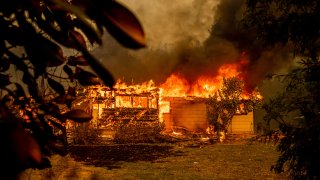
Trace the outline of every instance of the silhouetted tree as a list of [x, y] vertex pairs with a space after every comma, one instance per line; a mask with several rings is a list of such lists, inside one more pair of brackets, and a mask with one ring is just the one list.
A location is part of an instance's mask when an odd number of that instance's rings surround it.
[[257, 39], [265, 44], [265, 48], [272, 48], [276, 46], [288, 46], [292, 51], [300, 60], [300, 67], [291, 71], [286, 75], [281, 77], [285, 86], [284, 91], [278, 97], [271, 99], [268, 103], [263, 106], [267, 113], [264, 120], [269, 121], [274, 120], [280, 123], [280, 130], [284, 133], [285, 137], [279, 142], [278, 149], [281, 153], [273, 170], [278, 173], [287, 170], [293, 179], [315, 179], [320, 177], [320, 115], [320, 93], [319, 89], [320, 81], [319, 46], [320, 34], [320, 2], [316, 0], [303, 1], [281, 0], [272, 0], [268, 1], [260, 0], [247, 0], [247, 8], [246, 15], [244, 19], [244, 27], [257, 33]]

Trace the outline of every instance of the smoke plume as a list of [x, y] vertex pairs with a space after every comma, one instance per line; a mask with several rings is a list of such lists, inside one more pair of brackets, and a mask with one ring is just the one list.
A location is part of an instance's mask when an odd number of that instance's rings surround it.
[[119, 45], [109, 36], [105, 36], [104, 44], [103, 48], [95, 49], [94, 53], [113, 74], [116, 77], [128, 82], [132, 81], [137, 82], [146, 81], [152, 79], [159, 84], [163, 82], [172, 73], [179, 73], [192, 82], [202, 75], [215, 75], [218, 69], [222, 64], [229, 63], [234, 63], [244, 58], [249, 62], [242, 69], [244, 78], [250, 87], [255, 87], [264, 77], [268, 73], [276, 70], [283, 65], [279, 62], [284, 62], [290, 58], [287, 48], [281, 47], [273, 49], [265, 50], [261, 44], [255, 43], [253, 33], [243, 32], [239, 26], [239, 21], [242, 17], [244, 10], [244, 0], [186, 0], [182, 1], [160, 0], [155, 1], [143, 0], [121, 0], [121, 2], [134, 12], [140, 20], [146, 32], [148, 48], [137, 51], [128, 50]]

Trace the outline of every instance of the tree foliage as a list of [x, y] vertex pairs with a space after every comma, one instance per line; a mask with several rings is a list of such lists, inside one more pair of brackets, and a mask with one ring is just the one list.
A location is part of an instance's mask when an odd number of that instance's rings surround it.
[[[76, 92], [74, 85], [77, 81], [83, 86], [100, 84], [99, 76], [105, 85], [110, 87], [114, 86], [114, 80], [110, 72], [94, 57], [90, 54], [88, 47], [102, 44], [101, 37], [105, 29], [123, 46], [134, 49], [145, 47], [144, 32], [137, 18], [123, 5], [113, 0], [74, 0], [70, 1], [64, 0], [27, 0], [23, 1], [15, 0], [0, 0], [0, 89], [1, 93], [0, 106], [0, 125], [1, 133], [0, 137], [1, 149], [0, 155], [1, 171], [1, 176], [14, 175], [26, 168], [32, 167], [37, 168], [44, 168], [50, 166], [47, 156], [53, 153], [65, 154], [64, 148], [65, 142], [65, 125], [66, 119], [71, 119], [77, 122], [86, 122], [92, 118], [90, 114], [80, 109], [70, 110], [72, 102], [75, 98]], [[64, 53], [64, 49], [72, 49], [75, 53], [67, 57]], [[85, 66], [90, 66], [95, 73], [85, 70]], [[59, 70], [64, 71], [67, 77], [62, 77]], [[66, 85], [70, 86], [67, 91]]]
[[302, 1], [290, 0], [271, 0], [267, 1], [263, 0], [247, 0], [247, 11], [246, 11], [243, 23], [244, 27], [248, 30], [252, 30], [257, 33], [257, 37], [267, 46], [272, 47], [277, 44], [289, 45], [293, 49], [295, 53], [309, 57], [315, 58], [319, 49], [319, 33], [320, 25], [317, 23], [320, 18], [319, 12], [320, 8], [320, 4], [315, 0]]
[[[244, 93], [244, 82], [236, 77], [227, 79], [223, 79], [223, 85], [221, 89], [217, 91], [214, 95], [207, 100], [207, 107], [208, 105], [207, 112], [208, 116], [209, 124], [213, 126], [215, 131], [216, 131], [218, 136], [220, 135], [220, 131], [224, 133], [228, 131], [228, 128], [231, 122], [234, 115], [243, 113], [244, 114], [252, 111], [255, 106], [262, 100], [252, 94], [245, 98], [243, 97]], [[240, 107], [242, 104], [243, 108]]]
[[319, 54], [320, 27], [319, 23], [320, 17], [320, 2], [315, 0], [303, 1], [281, 0], [273, 0], [269, 1], [259, 0], [247, 0], [247, 11], [243, 22], [246, 27], [256, 32], [259, 39], [271, 48], [278, 44], [281, 44], [290, 47], [296, 56], [300, 57], [300, 67], [293, 70], [283, 77], [283, 83], [286, 85], [284, 91], [275, 98], [269, 100], [263, 107], [268, 114], [264, 117], [267, 122], [274, 120], [280, 123], [280, 129], [285, 135], [278, 145], [278, 149], [281, 153], [273, 170], [278, 173], [287, 170], [293, 179], [312, 179], [320, 177], [320, 157], [318, 152], [320, 151], [320, 121], [319, 117], [320, 97], [319, 88], [320, 82], [319, 78], [320, 73]]
[[280, 125], [280, 129], [285, 135], [278, 145], [278, 150], [282, 153], [274, 167], [275, 172], [280, 173], [287, 170], [293, 179], [306, 179], [304, 178], [312, 179], [319, 176], [320, 168], [320, 140], [319, 101], [320, 93], [317, 91], [320, 84], [320, 80], [312, 81], [307, 80], [309, 73], [306, 68], [299, 68], [289, 73], [283, 80], [285, 87], [285, 91], [273, 99], [270, 99], [263, 107], [267, 113], [264, 118], [267, 122], [274, 121], [278, 122]]

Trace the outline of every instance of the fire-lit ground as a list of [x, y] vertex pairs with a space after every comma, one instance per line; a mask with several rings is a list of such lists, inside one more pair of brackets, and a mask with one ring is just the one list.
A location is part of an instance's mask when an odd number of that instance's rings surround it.
[[40, 170], [28, 170], [21, 175], [21, 179], [27, 180], [36, 179], [53, 179], [58, 180], [83, 179], [286, 179], [285, 176], [276, 175], [272, 172], [270, 172], [270, 168], [277, 158], [277, 154], [275, 147], [272, 143], [265, 144], [257, 143], [250, 144], [247, 142], [227, 144], [218, 144], [198, 146], [194, 146], [192, 142], [173, 144], [151, 144], [129, 145], [91, 146], [83, 146], [66, 157], [53, 156], [52, 160], [53, 168], [39, 171]]

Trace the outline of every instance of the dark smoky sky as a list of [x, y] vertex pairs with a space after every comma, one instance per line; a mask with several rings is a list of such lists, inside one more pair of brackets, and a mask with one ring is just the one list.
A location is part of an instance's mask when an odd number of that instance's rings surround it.
[[244, 51], [249, 62], [243, 69], [243, 75], [250, 87], [254, 87], [262, 81], [266, 74], [283, 69], [286, 61], [293, 59], [286, 48], [282, 47], [267, 50], [258, 43], [253, 43], [255, 33], [239, 32], [239, 21], [242, 17], [244, 10], [244, 0], [182, 0], [184, 1], [162, 0], [153, 1], [147, 0], [121, 0], [120, 2], [133, 11], [141, 22], [145, 30], [148, 48], [136, 51], [125, 49], [109, 36], [105, 34], [103, 47], [97, 48], [93, 52], [114, 75], [114, 76], [128, 82], [138, 82], [147, 81], [153, 79], [157, 84], [161, 83], [173, 72], [181, 74], [192, 82], [202, 75], [214, 75], [222, 64], [236, 62], [243, 57]]

